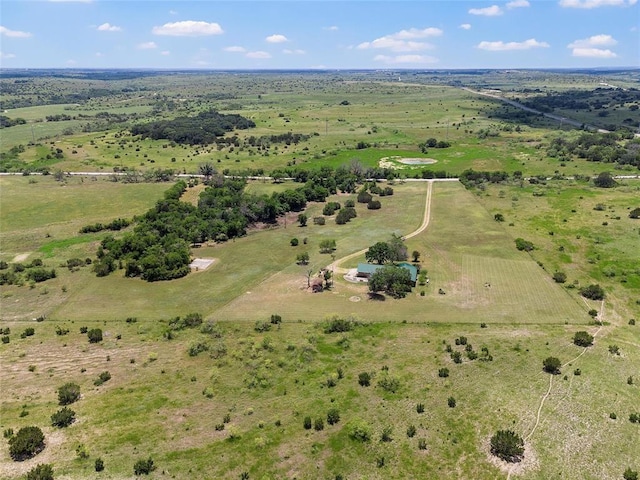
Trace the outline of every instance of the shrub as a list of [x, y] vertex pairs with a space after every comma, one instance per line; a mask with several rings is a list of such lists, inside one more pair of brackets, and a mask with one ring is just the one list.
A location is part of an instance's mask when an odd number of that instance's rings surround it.
[[462, 357], [461, 353], [457, 351], [453, 351], [450, 355], [454, 363], [458, 364], [462, 363]]
[[418, 403], [416, 406], [416, 410], [418, 414], [420, 414], [424, 413], [424, 404], [422, 403]]
[[138, 460], [134, 465], [134, 474], [137, 475], [148, 474], [152, 472], [156, 468], [152, 459], [153, 458], [149, 458], [145, 460]]
[[58, 395], [58, 399], [59, 405], [65, 406], [73, 403], [77, 401], [80, 397], [80, 388], [78, 384], [72, 382], [68, 382], [57, 389]]
[[371, 440], [371, 431], [370, 427], [367, 423], [360, 419], [354, 419], [347, 424], [347, 429], [348, 435], [351, 439], [362, 442], [367, 442]]
[[312, 421], [310, 416], [305, 416], [303, 421], [303, 425], [304, 429], [308, 430], [312, 428]]
[[257, 332], [261, 333], [269, 331], [271, 328], [271, 323], [264, 321], [257, 320], [254, 326], [254, 330]]
[[632, 423], [640, 423], [640, 413], [631, 413], [629, 416], [629, 421]]
[[358, 382], [360, 386], [362, 386], [366, 387], [370, 386], [371, 378], [371, 374], [367, 372], [363, 372], [358, 375]]
[[440, 368], [438, 372], [438, 376], [441, 378], [445, 378], [449, 376], [449, 369], [447, 368]]
[[39, 464], [27, 472], [25, 479], [28, 480], [52, 480], [54, 479], [52, 466], [49, 464]]
[[585, 331], [579, 331], [574, 334], [573, 342], [576, 345], [583, 347], [587, 347], [593, 345], [594, 337]]
[[86, 334], [88, 331], [88, 327], [84, 326], [82, 327], [80, 327], [79, 332], [82, 334]]
[[392, 428], [388, 426], [384, 427], [381, 436], [381, 442], [390, 442], [393, 440], [392, 435]]
[[534, 246], [532, 242], [524, 240], [523, 238], [518, 238], [516, 239], [515, 240], [516, 248], [520, 251], [525, 251], [529, 252], [533, 250]]
[[35, 332], [34, 328], [30, 327], [28, 327], [22, 332], [20, 336], [21, 338], [25, 338], [31, 336], [32, 336], [36, 333]]
[[547, 357], [543, 362], [543, 370], [548, 373], [554, 374], [559, 374], [560, 372], [561, 363], [559, 359], [555, 357]]
[[323, 217], [314, 217], [313, 219], [313, 223], [316, 225], [321, 225], [321, 226], [326, 224], [326, 219]]
[[637, 471], [633, 471], [630, 467], [627, 467], [623, 474], [623, 479], [626, 480], [638, 480], [638, 473]]
[[553, 280], [557, 283], [565, 283], [567, 279], [567, 277], [565, 273], [563, 272], [555, 272], [553, 275]]
[[40, 428], [35, 426], [28, 426], [20, 429], [14, 436], [9, 439], [9, 452], [12, 459], [16, 461], [22, 461], [31, 458], [41, 452], [45, 446], [45, 437]]
[[290, 245], [293, 246], [298, 246], [299, 242], [300, 241], [296, 238], [292, 238], [290, 241]]
[[323, 332], [326, 334], [347, 332], [350, 331], [357, 325], [355, 321], [349, 318], [341, 318], [336, 315], [328, 319], [323, 326]]
[[345, 201], [345, 207], [349, 207], [351, 208], [355, 207], [355, 203], [354, 200], [350, 199], [349, 199]]
[[338, 409], [334, 408], [333, 408], [328, 411], [327, 416], [327, 422], [330, 426], [331, 425], [337, 424], [340, 420], [340, 415]]
[[456, 404], [456, 401], [454, 397], [449, 397], [447, 401], [449, 407], [451, 408], [455, 408]]
[[407, 429], [407, 431], [406, 433], [408, 438], [413, 438], [415, 435], [417, 431], [415, 426], [414, 425], [410, 425]]
[[617, 418], [617, 414], [614, 412], [612, 412], [609, 414], [609, 418], [613, 420], [616, 420]]
[[94, 383], [95, 386], [99, 386], [111, 379], [111, 374], [107, 371], [103, 371], [105, 372], [100, 373], [98, 379], [95, 380]]
[[3, 344], [7, 344], [10, 343], [10, 337], [7, 335], [3, 335], [5, 336], [2, 336], [1, 340]]
[[97, 458], [95, 461], [94, 467], [96, 472], [100, 472], [104, 470], [104, 463], [102, 459], [101, 458]]
[[397, 378], [387, 374], [384, 374], [378, 381], [378, 386], [382, 388], [385, 392], [390, 393], [395, 393], [399, 390], [400, 386], [400, 380]]
[[369, 210], [376, 210], [381, 208], [381, 202], [377, 200], [370, 200], [372, 201], [368, 202], [367, 207]]
[[102, 341], [103, 339], [102, 330], [98, 328], [88, 330], [87, 335], [90, 343], [98, 343]]
[[582, 296], [594, 300], [600, 300], [604, 299], [605, 295], [604, 291], [598, 284], [593, 284], [586, 287], [581, 288], [579, 291]]
[[194, 357], [200, 354], [201, 353], [209, 350], [209, 346], [207, 343], [203, 342], [198, 342], [191, 345], [190, 346], [188, 350], [188, 355], [192, 357]]
[[63, 428], [68, 426], [72, 424], [75, 420], [75, 412], [67, 407], [63, 407], [51, 416], [51, 424], [56, 427]]
[[620, 350], [618, 346], [616, 345], [610, 345], [608, 348], [609, 353], [613, 355], [620, 355]]
[[322, 418], [317, 418], [314, 422], [314, 428], [316, 431], [320, 431], [324, 429], [324, 422]]
[[270, 323], [273, 324], [279, 324], [282, 322], [282, 318], [280, 315], [276, 314], [272, 314], [270, 318]]
[[421, 437], [418, 441], [418, 449], [421, 450], [426, 450], [427, 448], [427, 444], [426, 439], [422, 438]]
[[499, 430], [492, 436], [490, 441], [491, 449], [491, 453], [505, 461], [512, 463], [518, 462], [522, 460], [524, 453], [524, 441], [521, 436], [510, 430]]

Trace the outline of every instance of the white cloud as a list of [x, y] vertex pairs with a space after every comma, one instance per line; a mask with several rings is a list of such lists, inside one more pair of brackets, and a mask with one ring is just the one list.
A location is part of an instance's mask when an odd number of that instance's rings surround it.
[[265, 40], [269, 43], [281, 43], [286, 42], [289, 40], [283, 35], [279, 34], [275, 34], [265, 38]]
[[559, 4], [561, 7], [572, 8], [576, 8], [589, 9], [607, 6], [631, 6], [636, 4], [638, 0], [560, 0]]
[[153, 49], [157, 48], [157, 44], [156, 43], [151, 41], [152, 42], [144, 42], [137, 45], [137, 48], [143, 50]]
[[529, 1], [525, 0], [514, 0], [512, 1], [507, 3], [506, 6], [508, 9], [519, 8], [529, 7], [530, 5]]
[[443, 31], [437, 28], [430, 27], [422, 29], [412, 28], [399, 31], [376, 39], [370, 42], [364, 42], [357, 45], [356, 49], [388, 49], [394, 52], [414, 52], [434, 48], [431, 44], [423, 42], [418, 42], [413, 40], [430, 37], [434, 37], [442, 35]]
[[15, 30], [11, 30], [3, 26], [0, 26], [0, 34], [8, 37], [17, 38], [28, 38], [32, 36], [32, 34], [28, 32], [19, 31]]
[[502, 9], [496, 5], [491, 5], [493, 6], [482, 8], [473, 8], [468, 11], [468, 13], [473, 15], [488, 16], [498, 16], [503, 14]]
[[151, 33], [158, 35], [175, 36], [201, 36], [218, 35], [224, 33], [222, 29], [218, 23], [210, 23], [202, 21], [195, 21], [190, 20], [163, 24], [163, 26], [154, 26]]
[[161, 54], [161, 55], [166, 56], [170, 55], [170, 51], [164, 50], [166, 51], [162, 51]]
[[17, 57], [14, 54], [10, 53], [5, 53], [0, 51], [0, 59], [9, 59]]
[[291, 50], [289, 49], [284, 49], [282, 53], [290, 55], [294, 54], [298, 55], [302, 55], [306, 53], [304, 50], [300, 49]]
[[96, 28], [99, 31], [115, 32], [123, 30], [120, 27], [113, 25], [112, 25], [107, 22], [107, 23], [102, 24]]
[[545, 48], [549, 47], [549, 44], [545, 42], [539, 42], [533, 38], [522, 42], [507, 42], [497, 41], [491, 42], [487, 41], [483, 41], [478, 44], [476, 48], [491, 51], [503, 51], [524, 50], [528, 50], [534, 48]]
[[442, 30], [434, 27], [428, 27], [430, 28], [419, 29], [413, 28], [402, 30], [393, 34], [388, 36], [389, 38], [404, 40], [408, 39], [425, 38], [430, 37], [441, 36], [443, 32]]
[[409, 54], [407, 55], [390, 56], [384, 55], [378, 55], [374, 57], [374, 61], [382, 62], [388, 64], [420, 64], [435, 63], [439, 60], [435, 57], [413, 54]]
[[574, 48], [572, 51], [572, 56], [577, 57], [603, 58], [616, 58], [617, 54], [608, 49], [588, 48]]
[[178, 12], [174, 10], [170, 10], [169, 13], [171, 15], [177, 15], [178, 13]]
[[335, 31], [339, 30], [339, 27], [334, 25], [333, 26], [325, 27], [324, 26], [324, 30]]
[[355, 47], [358, 49], [388, 49], [395, 52], [410, 52], [423, 50], [433, 48], [433, 45], [423, 42], [407, 41], [395, 39], [388, 36], [376, 39], [371, 42], [364, 42]]
[[232, 52], [241, 53], [245, 52], [246, 50], [244, 47], [240, 46], [230, 46], [224, 48], [224, 51], [228, 52]]
[[466, 30], [470, 30], [472, 26], [470, 25], [472, 24], [465, 23], [460, 25], [459, 28]]
[[271, 58], [271, 56], [268, 52], [260, 51], [251, 51], [253, 52], [249, 52], [245, 55], [247, 58], [258, 59], [267, 59]]
[[580, 39], [575, 41], [568, 45], [568, 48], [584, 48], [593, 47], [612, 46], [618, 43], [612, 36], [604, 34], [600, 34], [584, 39]]

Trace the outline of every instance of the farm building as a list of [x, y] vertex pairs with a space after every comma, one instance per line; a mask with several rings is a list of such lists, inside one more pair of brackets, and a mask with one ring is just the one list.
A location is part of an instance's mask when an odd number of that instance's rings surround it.
[[[365, 263], [359, 263], [357, 269], [357, 277], [366, 279], [368, 280], [374, 272], [378, 269], [383, 267], [384, 265], [371, 264]], [[411, 280], [413, 285], [415, 286], [417, 279], [418, 271], [417, 267], [407, 262], [402, 262], [397, 264], [397, 266], [404, 268], [408, 270], [411, 276]]]

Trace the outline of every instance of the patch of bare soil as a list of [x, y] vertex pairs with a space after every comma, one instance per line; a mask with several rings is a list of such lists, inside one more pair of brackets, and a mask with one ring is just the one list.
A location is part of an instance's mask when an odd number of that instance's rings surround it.
[[19, 254], [14, 257], [12, 261], [12, 263], [19, 263], [26, 260], [29, 256], [31, 253], [32, 252], [28, 252], [20, 254]]

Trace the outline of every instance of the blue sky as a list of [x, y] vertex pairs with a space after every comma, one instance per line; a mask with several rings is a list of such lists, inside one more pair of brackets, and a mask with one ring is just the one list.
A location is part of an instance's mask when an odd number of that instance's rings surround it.
[[451, 0], [379, 1], [255, 1], [177, 0], [171, 1], [137, 0], [2, 0], [0, 7], [0, 65], [4, 68], [158, 68], [181, 69], [327, 69], [554, 68], [640, 66], [640, 6], [636, 0], [513, 0], [504, 2]]

